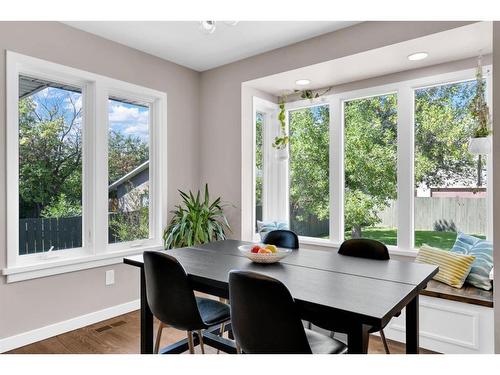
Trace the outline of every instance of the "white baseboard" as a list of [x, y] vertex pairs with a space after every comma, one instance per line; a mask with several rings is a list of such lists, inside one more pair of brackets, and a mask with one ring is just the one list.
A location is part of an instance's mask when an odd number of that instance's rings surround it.
[[132, 301], [111, 307], [83, 315], [60, 322], [12, 336], [0, 339], [0, 353], [15, 349], [39, 341], [67, 332], [77, 329], [139, 309], [140, 307], [140, 299]]

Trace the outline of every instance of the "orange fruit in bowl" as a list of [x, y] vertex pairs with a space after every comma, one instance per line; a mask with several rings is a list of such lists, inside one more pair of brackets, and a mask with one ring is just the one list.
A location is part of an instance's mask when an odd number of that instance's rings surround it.
[[264, 248], [260, 248], [262, 249], [259, 249], [258, 253], [261, 254], [272, 254], [272, 251], [270, 249]]

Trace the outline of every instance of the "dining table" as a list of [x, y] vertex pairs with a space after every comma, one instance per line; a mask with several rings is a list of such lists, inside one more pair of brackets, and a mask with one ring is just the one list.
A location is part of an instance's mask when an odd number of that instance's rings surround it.
[[[377, 260], [341, 255], [334, 251], [308, 249], [302, 246], [277, 263], [270, 264], [254, 263], [239, 250], [239, 246], [252, 244], [251, 242], [228, 239], [205, 244], [162, 251], [176, 258], [184, 268], [190, 280], [194, 290], [222, 298], [229, 299], [229, 271], [234, 270], [243, 270], [261, 273], [277, 279], [286, 285], [295, 301], [301, 318], [325, 329], [347, 334], [348, 354], [362, 354], [368, 351], [369, 331], [374, 327], [385, 327], [391, 319], [405, 309], [406, 354], [415, 354], [419, 353], [419, 294], [438, 271], [438, 266], [401, 260]], [[147, 302], [143, 254], [124, 257], [124, 263], [138, 268], [140, 273], [141, 354], [153, 353], [153, 316]], [[217, 326], [203, 332], [204, 343], [229, 353], [236, 353], [234, 341], [221, 337]], [[187, 338], [159, 350], [163, 354], [182, 353], [188, 349]], [[226, 328], [231, 338], [231, 327], [229, 323]]]

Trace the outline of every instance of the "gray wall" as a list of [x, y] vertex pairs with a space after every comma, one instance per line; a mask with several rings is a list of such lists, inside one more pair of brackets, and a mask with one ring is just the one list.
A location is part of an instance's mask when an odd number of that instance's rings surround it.
[[[199, 174], [199, 73], [183, 67], [55, 22], [0, 22], [0, 217], [0, 269], [6, 266], [6, 238], [5, 143], [5, 49], [21, 53], [159, 90], [168, 93], [168, 188], [169, 204], [172, 208], [178, 196], [176, 189], [189, 189], [198, 188]], [[102, 309], [134, 300], [139, 297], [139, 284], [138, 271], [130, 267], [121, 264], [110, 267], [93, 269], [15, 283], [6, 284], [4, 276], [0, 278], [0, 338], [6, 337]], [[106, 288], [104, 270], [115, 268], [115, 284]]]

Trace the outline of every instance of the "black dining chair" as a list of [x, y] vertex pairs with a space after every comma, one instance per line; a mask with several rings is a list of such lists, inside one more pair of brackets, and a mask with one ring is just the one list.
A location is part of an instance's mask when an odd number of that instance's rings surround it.
[[290, 230], [274, 230], [269, 232], [268, 232], [263, 241], [263, 243], [273, 245], [284, 248], [297, 249], [299, 248], [299, 242], [297, 234]]
[[285, 285], [273, 278], [257, 273], [246, 271], [231, 271], [229, 275], [229, 290], [231, 305], [231, 324], [239, 352], [251, 354], [341, 354], [346, 352], [346, 346], [340, 341], [310, 330], [305, 329], [299, 316], [295, 302]]
[[[154, 316], [160, 320], [160, 327], [158, 331], [154, 352], [158, 352], [162, 329], [167, 325], [177, 329], [187, 331], [189, 349], [190, 353], [194, 353], [193, 331], [197, 334], [200, 344], [201, 351], [204, 353], [202, 330], [220, 324], [225, 325], [230, 319], [230, 310], [228, 305], [215, 300], [195, 296], [191, 283], [184, 269], [177, 259], [164, 253], [151, 251], [143, 253], [145, 274], [147, 302]], [[220, 332], [224, 332], [223, 326]]]
[[[375, 240], [361, 238], [359, 239], [350, 239], [343, 242], [338, 250], [338, 254], [355, 257], [385, 261], [390, 259], [389, 251], [385, 244]], [[381, 327], [372, 327], [368, 333], [372, 333], [379, 332], [383, 343], [386, 354], [390, 354], [390, 352], [384, 331], [385, 326]], [[400, 316], [399, 312], [396, 316]]]

